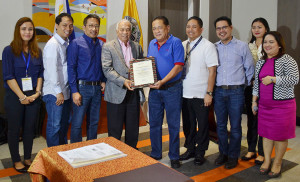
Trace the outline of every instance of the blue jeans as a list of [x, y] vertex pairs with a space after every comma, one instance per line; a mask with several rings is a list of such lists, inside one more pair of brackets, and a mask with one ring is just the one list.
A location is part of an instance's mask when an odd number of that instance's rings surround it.
[[[227, 155], [231, 158], [238, 158], [240, 154], [241, 142], [242, 133], [241, 122], [241, 117], [243, 109], [244, 103], [244, 88], [240, 87], [236, 89], [222, 89], [221, 87], [217, 87], [215, 91], [214, 102], [214, 107], [217, 120], [217, 129], [219, 149], [220, 153]], [[228, 134], [227, 130], [228, 116], [230, 121], [230, 141], [228, 141]]]
[[180, 82], [169, 88], [165, 90], [159, 90], [151, 89], [149, 96], [149, 116], [150, 132], [151, 148], [152, 146], [151, 156], [158, 158], [162, 156], [162, 126], [164, 114], [164, 109], [166, 110], [167, 120], [169, 132], [169, 157], [171, 160], [175, 160], [179, 159], [179, 139], [180, 121], [180, 117], [182, 102], [182, 83]]
[[101, 86], [85, 85], [79, 85], [79, 93], [81, 94], [82, 100], [81, 106], [78, 106], [73, 103], [73, 113], [71, 121], [71, 143], [80, 142], [82, 141], [82, 123], [85, 115], [86, 115], [87, 131], [87, 140], [96, 139], [97, 137], [98, 124], [99, 120], [99, 115], [101, 103]]
[[65, 100], [63, 104], [59, 106], [56, 105], [56, 100], [58, 99], [54, 96], [50, 94], [43, 96], [43, 100], [45, 103], [48, 117], [47, 121], [46, 138], [47, 142], [47, 146], [50, 147], [65, 144], [67, 144], [67, 134], [69, 125], [69, 121], [71, 110], [71, 99]]

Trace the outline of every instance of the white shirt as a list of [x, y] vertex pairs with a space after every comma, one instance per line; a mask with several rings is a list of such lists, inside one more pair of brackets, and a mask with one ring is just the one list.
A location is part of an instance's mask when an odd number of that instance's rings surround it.
[[43, 56], [44, 74], [43, 95], [45, 95], [50, 94], [55, 96], [60, 93], [63, 93], [65, 101], [66, 100], [70, 98], [70, 91], [68, 81], [66, 51], [69, 42], [64, 40], [57, 34], [55, 34], [47, 43], [43, 51]]
[[[191, 53], [189, 61], [187, 60], [185, 64], [186, 70], [186, 76], [183, 82], [183, 98], [204, 98], [206, 94], [207, 90], [209, 73], [208, 67], [217, 66], [218, 64], [218, 58], [216, 49], [215, 45], [203, 37], [200, 42], [194, 49]], [[189, 43], [191, 50], [200, 37]], [[189, 40], [183, 41], [183, 46], [185, 50], [186, 55], [186, 45]]]
[[262, 44], [257, 48], [256, 42], [254, 41], [255, 42], [251, 43], [248, 44], [251, 52], [252, 54], [252, 56], [254, 60], [254, 65], [256, 65], [257, 61], [261, 59], [262, 59]]

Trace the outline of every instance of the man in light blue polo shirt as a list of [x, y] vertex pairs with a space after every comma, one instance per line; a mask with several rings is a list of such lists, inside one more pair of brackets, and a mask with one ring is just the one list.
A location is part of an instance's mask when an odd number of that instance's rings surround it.
[[179, 155], [179, 140], [180, 118], [182, 99], [182, 89], [181, 74], [184, 64], [184, 49], [182, 45], [181, 40], [169, 34], [170, 26], [167, 18], [163, 16], [157, 16], [152, 23], [152, 30], [155, 38], [150, 42], [148, 50], [148, 57], [151, 56], [155, 58], [158, 81], [154, 84], [150, 86], [149, 101], [149, 113], [150, 135], [151, 144], [152, 148], [151, 157], [158, 160], [162, 158], [162, 126], [164, 114], [164, 108], [166, 111], [169, 133], [169, 157], [171, 161], [171, 168], [180, 168]]
[[[244, 103], [244, 91], [245, 85], [249, 85], [254, 73], [254, 63], [248, 44], [237, 39], [232, 36], [232, 29], [233, 29], [231, 21], [228, 17], [223, 16], [215, 20], [216, 33], [220, 41], [216, 42], [215, 44], [217, 48], [219, 59], [219, 65], [217, 69], [216, 85], [214, 101], [214, 105], [217, 121], [217, 129], [219, 149], [220, 153], [215, 162], [217, 166], [225, 163], [225, 168], [229, 169], [237, 167], [238, 162], [238, 158], [240, 154], [242, 132], [241, 125], [241, 119]], [[230, 137], [228, 141], [227, 125], [228, 121], [228, 115], [230, 122]]]

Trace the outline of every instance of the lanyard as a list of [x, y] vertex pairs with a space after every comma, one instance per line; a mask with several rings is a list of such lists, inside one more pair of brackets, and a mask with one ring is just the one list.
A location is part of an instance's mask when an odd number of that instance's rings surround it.
[[28, 57], [27, 61], [22, 51], [22, 56], [24, 61], [26, 65], [26, 77], [28, 77], [27, 71], [28, 71], [29, 64], [31, 56], [30, 57], [30, 53], [28, 53]]
[[[188, 47], [186, 47], [186, 54], [185, 63], [187, 61], [191, 53], [194, 49], [200, 42], [202, 40], [202, 36], [201, 36], [192, 48], [188, 53], [187, 50], [188, 52]], [[189, 45], [188, 43], [187, 46]]]

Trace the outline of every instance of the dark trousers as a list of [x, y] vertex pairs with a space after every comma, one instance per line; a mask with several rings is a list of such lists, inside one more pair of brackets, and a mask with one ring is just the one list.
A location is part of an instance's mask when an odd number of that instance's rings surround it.
[[127, 91], [126, 95], [122, 103], [120, 104], [115, 104], [108, 102], [107, 103], [107, 116], [108, 136], [114, 137], [119, 140], [121, 139], [122, 132], [123, 128], [123, 124], [125, 124], [125, 143], [134, 148], [136, 148], [137, 142], [138, 142], [139, 126], [140, 105], [139, 104], [139, 93], [138, 89], [133, 91]]
[[[195, 155], [200, 155], [204, 156], [205, 152], [208, 148], [209, 144], [209, 123], [208, 119], [209, 111], [209, 107], [205, 107], [204, 104], [204, 99], [194, 98], [190, 99], [186, 98], [183, 98], [182, 107], [183, 129], [186, 140], [184, 145], [188, 150], [193, 151], [197, 154]], [[198, 130], [197, 132], [197, 128], [198, 126]]]
[[258, 147], [258, 154], [262, 156], [264, 156], [263, 148], [262, 137], [260, 136], [258, 136], [258, 120], [257, 115], [253, 115], [252, 108], [252, 91], [253, 87], [251, 86], [247, 86], [245, 90], [245, 102], [247, 114], [247, 128], [248, 126], [247, 135], [248, 151], [251, 152], [256, 152], [256, 144]]
[[[39, 98], [30, 104], [26, 105], [21, 104], [18, 97], [14, 92], [9, 89], [6, 89], [5, 100], [5, 108], [7, 116], [8, 124], [8, 143], [11, 156], [13, 162], [20, 162], [21, 160], [19, 152], [19, 137], [21, 128], [23, 128], [23, 136], [24, 160], [31, 159], [32, 148], [36, 121], [38, 118], [38, 114], [41, 102]], [[33, 95], [36, 91], [30, 91], [26, 92], [27, 96]]]

